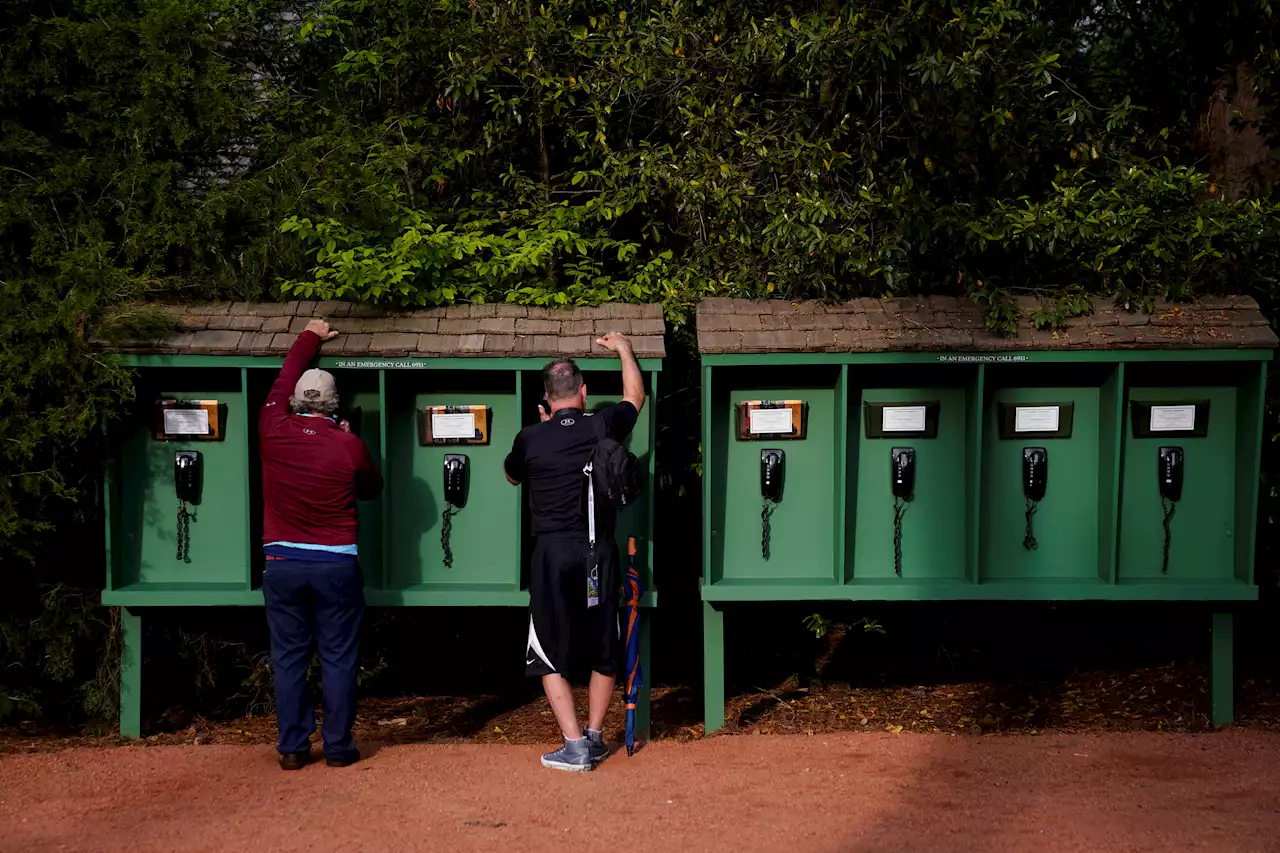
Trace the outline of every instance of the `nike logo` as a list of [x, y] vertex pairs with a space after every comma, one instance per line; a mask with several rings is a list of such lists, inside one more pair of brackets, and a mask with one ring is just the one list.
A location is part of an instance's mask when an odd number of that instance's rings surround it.
[[535, 663], [535, 659], [530, 659], [526, 661], [526, 665], [529, 666], [533, 665]]

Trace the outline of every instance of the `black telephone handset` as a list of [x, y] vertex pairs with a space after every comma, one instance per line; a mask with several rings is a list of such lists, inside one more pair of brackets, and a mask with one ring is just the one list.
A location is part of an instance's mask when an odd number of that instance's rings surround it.
[[762, 497], [770, 502], [777, 503], [781, 501], [784, 477], [785, 457], [784, 451], [780, 449], [763, 449], [761, 453], [761, 467], [760, 472]]
[[760, 466], [760, 483], [763, 507], [761, 512], [762, 526], [762, 558], [768, 561], [770, 552], [770, 516], [782, 498], [785, 475], [785, 452], [780, 449], [763, 449], [761, 453]]
[[1162, 498], [1175, 502], [1181, 499], [1182, 494], [1184, 463], [1184, 452], [1182, 447], [1174, 446], [1159, 447], [1159, 491]]
[[1158, 487], [1163, 507], [1164, 544], [1162, 566], [1162, 574], [1167, 573], [1169, 559], [1171, 536], [1171, 523], [1175, 513], [1177, 503], [1182, 496], [1185, 461], [1183, 448], [1179, 446], [1164, 446], [1158, 448]]
[[1041, 447], [1024, 447], [1023, 452], [1023, 488], [1025, 497], [1032, 501], [1042, 501], [1045, 495], [1047, 486], [1047, 473], [1048, 465], [1046, 449]]
[[188, 504], [196, 505], [200, 503], [202, 484], [202, 473], [201, 454], [197, 451], [175, 451], [174, 470], [175, 493], [178, 500], [177, 525], [177, 546], [176, 559], [190, 564], [189, 547], [190, 542], [189, 523], [195, 520], [195, 514], [188, 508]]
[[446, 505], [442, 517], [441, 539], [444, 565], [448, 568], [452, 568], [453, 556], [450, 544], [451, 520], [466, 504], [469, 467], [468, 456], [461, 454], [445, 454], [443, 462], [444, 498]]
[[1037, 550], [1038, 544], [1033, 529], [1033, 519], [1036, 512], [1038, 502], [1044, 498], [1047, 487], [1047, 450], [1042, 447], [1023, 447], [1023, 489], [1026, 500], [1026, 525], [1023, 545], [1026, 550]]
[[901, 547], [902, 519], [908, 504], [914, 493], [916, 461], [916, 452], [914, 448], [904, 447], [891, 448], [891, 490], [894, 497], [894, 564], [895, 574], [900, 577], [902, 573], [902, 554]]
[[182, 503], [198, 504], [200, 500], [201, 482], [201, 454], [197, 451], [176, 451], [175, 456], [174, 468], [175, 488], [177, 499]]
[[912, 448], [898, 447], [891, 450], [892, 472], [892, 492], [895, 498], [906, 500], [910, 500], [914, 490], [916, 451]]

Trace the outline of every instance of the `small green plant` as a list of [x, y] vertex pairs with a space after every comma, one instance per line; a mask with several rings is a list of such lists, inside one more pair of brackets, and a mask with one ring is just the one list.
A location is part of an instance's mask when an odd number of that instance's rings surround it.
[[803, 623], [806, 629], [819, 639], [823, 638], [832, 630], [836, 628], [850, 629], [861, 625], [865, 633], [876, 633], [883, 634], [887, 632], [878, 620], [863, 618], [849, 624], [831, 622], [819, 613], [814, 613], [803, 618]]

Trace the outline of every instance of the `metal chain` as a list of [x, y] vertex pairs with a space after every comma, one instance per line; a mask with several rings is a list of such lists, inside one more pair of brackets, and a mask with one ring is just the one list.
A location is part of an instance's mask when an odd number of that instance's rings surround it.
[[764, 560], [769, 560], [770, 518], [776, 506], [771, 500], [764, 499], [761, 515], [762, 523], [762, 556]]
[[443, 563], [446, 568], [451, 568], [453, 564], [453, 554], [450, 546], [451, 522], [452, 517], [461, 511], [448, 503], [442, 517], [442, 525], [441, 540], [443, 552]]
[[907, 501], [900, 499], [895, 499], [894, 510], [894, 562], [895, 574], [900, 577], [902, 573], [901, 529], [902, 523], [902, 519], [907, 507]]
[[1168, 567], [1170, 549], [1171, 533], [1170, 525], [1176, 509], [1176, 502], [1165, 499], [1162, 499], [1164, 514], [1163, 524], [1164, 530], [1164, 540], [1162, 570], [1162, 574], [1166, 574]]
[[1029, 497], [1026, 501], [1026, 528], [1023, 545], [1026, 550], [1035, 550], [1039, 546], [1033, 532], [1033, 518], [1036, 512], [1038, 504]]
[[176, 558], [185, 563], [190, 563], [189, 549], [190, 539], [189, 524], [195, 517], [188, 509], [185, 501], [179, 503], [177, 519], [177, 549]]

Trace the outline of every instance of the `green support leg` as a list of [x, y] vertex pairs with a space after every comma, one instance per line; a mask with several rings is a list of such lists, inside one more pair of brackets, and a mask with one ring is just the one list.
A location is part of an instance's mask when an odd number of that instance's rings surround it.
[[1234, 721], [1234, 654], [1233, 613], [1229, 611], [1217, 611], [1212, 616], [1212, 647], [1210, 672], [1211, 718], [1215, 726], [1231, 725]]
[[653, 615], [651, 610], [641, 609], [639, 619], [639, 648], [642, 682], [638, 697], [636, 709], [636, 737], [638, 742], [646, 742], [650, 739], [651, 719], [651, 696], [650, 692], [652, 680], [651, 655], [651, 635]]
[[142, 647], [143, 629], [141, 610], [129, 608], [120, 608], [122, 639], [122, 655], [120, 673], [120, 735], [126, 738], [141, 738]]
[[711, 603], [703, 601], [704, 680], [704, 706], [705, 732], [709, 734], [722, 728], [725, 722], [725, 696], [723, 612]]

